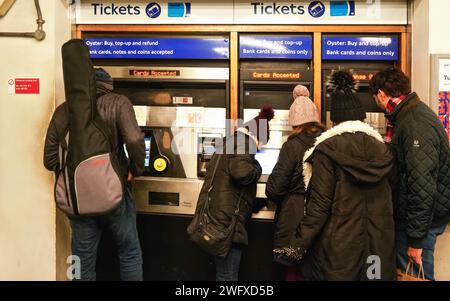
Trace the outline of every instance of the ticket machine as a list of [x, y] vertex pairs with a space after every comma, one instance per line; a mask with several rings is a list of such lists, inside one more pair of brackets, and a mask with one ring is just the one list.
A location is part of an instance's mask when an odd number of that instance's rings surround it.
[[90, 49], [92, 58], [95, 65], [106, 70], [114, 79], [115, 92], [127, 96], [132, 102], [138, 123], [145, 135], [146, 154], [144, 175], [135, 180], [133, 185], [136, 202], [139, 211], [147, 213], [180, 214], [194, 214], [196, 203], [209, 160], [214, 149], [214, 140], [224, 137], [226, 129], [226, 121], [229, 116], [229, 42], [227, 36], [150, 36], [135, 34], [124, 36], [111, 35], [106, 37], [93, 34], [84, 38]]
[[398, 36], [375, 36], [371, 35], [367, 36], [347, 35], [324, 35], [322, 42], [322, 76], [323, 80], [322, 85], [322, 120], [328, 127], [331, 126], [330, 116], [331, 100], [330, 78], [333, 72], [339, 70], [346, 70], [352, 73], [357, 84], [357, 92], [360, 100], [367, 113], [367, 118], [365, 121], [380, 132], [381, 134], [385, 134], [385, 119], [383, 111], [378, 107], [372, 95], [369, 90], [369, 83], [371, 79], [376, 73], [389, 67], [396, 66], [399, 59]]
[[[179, 66], [161, 67], [147, 66], [103, 66], [114, 78], [117, 92], [128, 96], [132, 101], [139, 123], [145, 134], [146, 154], [144, 175], [134, 180], [133, 187], [136, 206], [139, 213], [138, 224], [142, 247], [144, 252], [146, 279], [166, 279], [177, 280], [177, 277], [198, 277], [204, 279], [202, 274], [207, 271], [208, 261], [203, 258], [192, 259], [204, 255], [187, 239], [186, 228], [194, 213], [208, 163], [214, 151], [214, 141], [225, 136], [228, 111], [229, 72], [227, 67], [189, 67]], [[187, 254], [191, 253], [192, 262], [183, 256], [172, 257], [176, 245]], [[204, 270], [198, 267], [206, 264]]]
[[288, 35], [242, 34], [239, 39], [239, 117], [244, 123], [255, 117], [264, 104], [271, 104], [275, 111], [275, 117], [270, 124], [271, 133], [269, 142], [255, 156], [262, 167], [263, 174], [257, 185], [257, 202], [267, 203], [267, 207], [254, 215], [248, 226], [249, 238], [249, 245], [242, 258], [241, 269], [243, 276], [247, 274], [257, 280], [283, 280], [285, 268], [273, 262], [272, 253], [274, 225], [276, 205], [266, 201], [265, 188], [267, 179], [276, 163], [281, 147], [293, 129], [288, 124], [289, 109], [293, 101], [292, 93], [295, 86], [301, 84], [306, 86], [313, 94], [312, 49], [312, 37], [308, 35]]
[[249, 62], [242, 62], [240, 70], [240, 94], [241, 108], [240, 113], [245, 123], [258, 114], [260, 108], [265, 104], [272, 104], [275, 111], [275, 117], [270, 123], [270, 139], [260, 152], [255, 155], [263, 168], [263, 175], [259, 182], [265, 183], [274, 166], [277, 161], [280, 149], [292, 131], [292, 127], [288, 125], [289, 111], [290, 107], [294, 99], [292, 93], [295, 86], [300, 84], [306, 86], [312, 93], [313, 83], [313, 73], [309, 65], [303, 62], [294, 63], [278, 62], [269, 63]]
[[[277, 160], [281, 147], [291, 133], [292, 129], [288, 124], [289, 109], [293, 101], [292, 93], [295, 86], [300, 84], [306, 86], [313, 95], [312, 46], [312, 37], [307, 35], [240, 35], [239, 51], [240, 55], [239, 73], [240, 79], [240, 88], [239, 109], [240, 117], [245, 122], [256, 116], [263, 104], [271, 104], [275, 111], [275, 117], [270, 123], [270, 141], [255, 155], [263, 169], [263, 174], [258, 185], [257, 198], [265, 198], [265, 184]], [[272, 212], [270, 217], [273, 218], [273, 210]]]
[[[214, 142], [225, 136], [229, 114], [229, 41], [227, 36], [150, 36], [139, 34], [102, 36], [92, 34], [84, 38], [91, 50], [91, 57], [95, 66], [105, 69], [114, 79], [115, 92], [127, 96], [133, 105], [138, 123], [145, 135], [145, 170], [143, 176], [133, 180], [133, 192], [138, 214], [137, 224], [144, 260], [144, 280], [203, 280], [214, 279], [213, 259], [206, 256], [187, 238], [186, 229], [194, 213], [208, 163], [214, 151]], [[109, 251], [112, 241], [111, 237], [106, 236], [99, 248], [98, 267], [98, 279], [117, 278], [118, 263], [114, 252]]]
[[132, 101], [138, 122], [145, 135], [146, 150], [145, 169], [143, 176], [134, 181], [134, 193], [138, 209], [143, 212], [182, 214], [193, 214], [208, 162], [214, 150], [214, 142], [225, 135], [228, 100], [228, 68], [224, 67], [144, 66], [101, 66], [114, 77], [115, 92], [125, 95]]

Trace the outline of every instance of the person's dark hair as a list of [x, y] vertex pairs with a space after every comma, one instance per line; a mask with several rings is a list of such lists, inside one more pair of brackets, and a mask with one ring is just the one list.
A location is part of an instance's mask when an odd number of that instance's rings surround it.
[[398, 97], [402, 95], [406, 95], [411, 93], [411, 85], [410, 80], [400, 69], [396, 68], [389, 68], [385, 70], [378, 73], [371, 79], [370, 84], [370, 90], [373, 96], [374, 95], [378, 94], [379, 89], [387, 95], [393, 97]]
[[326, 130], [326, 128], [323, 124], [316, 122], [311, 122], [302, 125], [293, 127], [293, 131], [288, 138], [288, 140], [290, 140], [294, 138], [300, 134], [301, 133], [305, 132], [310, 135], [315, 135], [322, 132]]

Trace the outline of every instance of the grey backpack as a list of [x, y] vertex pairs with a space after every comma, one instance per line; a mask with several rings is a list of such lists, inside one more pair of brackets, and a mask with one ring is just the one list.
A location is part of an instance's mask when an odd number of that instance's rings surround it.
[[56, 174], [55, 189], [55, 198], [58, 208], [69, 215], [100, 215], [111, 211], [119, 205], [123, 198], [125, 179], [119, 175], [125, 174], [121, 170], [113, 146], [112, 134], [98, 112], [96, 104], [97, 100], [95, 76], [95, 71], [89, 56], [89, 51], [85, 43], [81, 40], [71, 40], [62, 46], [63, 71], [67, 106], [69, 121], [69, 125], [66, 133], [61, 133], [59, 157], [60, 167]]

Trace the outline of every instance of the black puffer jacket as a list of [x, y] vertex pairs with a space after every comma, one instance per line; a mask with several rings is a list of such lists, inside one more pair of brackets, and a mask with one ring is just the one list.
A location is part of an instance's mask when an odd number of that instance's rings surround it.
[[444, 225], [450, 222], [450, 153], [448, 139], [443, 126], [434, 112], [420, 100], [416, 94], [412, 93], [396, 107], [394, 111], [386, 116], [394, 125], [391, 147], [396, 161], [397, 174], [394, 178], [394, 195], [396, 226], [401, 230], [405, 230], [408, 236], [408, 246], [419, 248], [427, 247], [423, 241], [430, 228]]
[[[310, 183], [306, 214], [301, 223], [291, 244], [296, 248], [300, 249], [300, 253], [307, 252], [299, 264], [302, 277], [309, 280], [367, 280], [368, 271], [375, 257], [380, 261], [381, 280], [395, 280], [394, 224], [391, 192], [388, 177], [393, 165], [393, 157], [379, 134], [364, 122], [352, 121], [342, 123], [321, 135], [317, 140], [315, 149], [304, 154], [308, 161], [304, 165], [305, 183]], [[310, 162], [313, 161], [312, 168]]]
[[288, 245], [298, 225], [304, 214], [304, 208], [305, 190], [303, 178], [301, 172], [304, 153], [315, 144], [315, 138], [321, 134], [321, 130], [317, 130], [315, 133], [303, 132], [288, 140], [282, 147], [279, 156], [278, 161], [269, 177], [266, 187], [266, 195], [269, 200], [277, 204], [277, 209], [275, 219], [274, 248], [282, 247]]
[[[197, 209], [202, 208], [207, 196], [207, 192], [211, 185], [212, 175], [214, 167], [217, 161], [221, 156], [213, 183], [213, 187], [211, 193], [210, 213], [223, 225], [226, 230], [229, 226], [237, 204], [241, 197], [241, 201], [239, 211], [239, 217], [234, 234], [233, 243], [248, 245], [248, 239], [247, 232], [245, 227], [252, 214], [252, 210], [256, 196], [256, 188], [257, 182], [261, 175], [262, 170], [260, 165], [255, 159], [255, 155], [257, 147], [254, 139], [247, 135], [237, 131], [235, 134], [223, 140], [224, 144], [216, 146], [217, 151], [212, 157], [198, 201]], [[227, 145], [228, 151], [233, 153], [227, 153]]]

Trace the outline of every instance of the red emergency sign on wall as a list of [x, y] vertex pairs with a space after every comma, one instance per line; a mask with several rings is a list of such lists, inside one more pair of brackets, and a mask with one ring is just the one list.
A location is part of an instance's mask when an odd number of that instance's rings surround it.
[[39, 94], [40, 92], [40, 80], [37, 78], [16, 78], [14, 81], [15, 90], [15, 94]]

